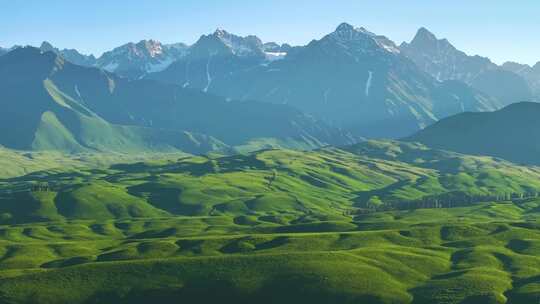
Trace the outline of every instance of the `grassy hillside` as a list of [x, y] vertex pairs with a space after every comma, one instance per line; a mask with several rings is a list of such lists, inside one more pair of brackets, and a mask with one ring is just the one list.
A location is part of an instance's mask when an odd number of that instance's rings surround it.
[[220, 301], [240, 303], [461, 303], [533, 303], [540, 298], [540, 200], [537, 196], [540, 172], [536, 167], [523, 167], [501, 160], [430, 149], [422, 145], [389, 141], [371, 141], [350, 147], [330, 148], [307, 152], [270, 150], [233, 156], [174, 157], [101, 167], [46, 170], [0, 181], [0, 303], [173, 303], [179, 301], [209, 303]]
[[[0, 186], [2, 212], [7, 223], [18, 223], [36, 220], [29, 214], [40, 214], [39, 220], [68, 219], [114, 219], [128, 217], [155, 217], [157, 210], [167, 216], [179, 215], [188, 216], [229, 215], [243, 221], [264, 217], [280, 222], [309, 219], [341, 218], [346, 215], [385, 210], [467, 206], [478, 202], [501, 201], [537, 197], [540, 187], [540, 168], [518, 166], [508, 162], [487, 157], [477, 157], [430, 149], [422, 145], [394, 142], [371, 141], [342, 149], [330, 148], [309, 152], [282, 150], [269, 150], [241, 155], [192, 157], [114, 166], [101, 170], [46, 171], [6, 180]], [[43, 193], [47, 199], [40, 199]], [[29, 201], [25, 205], [19, 201]]]
[[314, 221], [301, 225], [282, 225], [256, 220], [249, 223], [237, 223], [233, 217], [225, 216], [107, 221], [83, 221], [21, 225], [2, 228], [2, 241], [0, 265], [0, 301], [7, 303], [144, 303], [151, 301], [171, 303], [180, 299], [190, 302], [211, 303], [219, 300], [231, 302], [296, 303], [308, 300], [314, 303], [527, 303], [539, 299], [540, 295], [537, 278], [540, 273], [538, 210], [539, 200], [520, 203], [482, 204], [464, 208], [382, 212], [361, 218], [336, 221]]
[[477, 155], [488, 155], [503, 158], [518, 163], [540, 165], [540, 122], [538, 118], [540, 114], [540, 103], [528, 102], [523, 102], [511, 105], [499, 111], [483, 113], [464, 113], [442, 120], [406, 139], [410, 141], [419, 142], [436, 148]]
[[81, 153], [69, 155], [61, 152], [51, 151], [44, 151], [40, 152], [32, 151], [19, 151], [5, 148], [0, 146], [0, 179], [5, 179], [23, 176], [31, 173], [40, 171], [55, 172], [65, 172], [67, 170], [77, 169], [102, 168], [118, 163], [134, 163], [144, 161], [150, 162], [157, 159], [161, 161], [169, 159], [175, 159], [188, 156], [190, 155], [182, 152], [161, 153], [151, 152], [146, 153], [142, 152], [136, 154], [116, 153]]

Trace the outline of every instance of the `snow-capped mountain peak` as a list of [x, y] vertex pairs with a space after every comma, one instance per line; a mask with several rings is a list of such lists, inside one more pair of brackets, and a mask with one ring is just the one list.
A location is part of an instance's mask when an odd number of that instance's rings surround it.
[[222, 37], [227, 37], [231, 35], [231, 34], [227, 32], [227, 31], [222, 28], [217, 28], [214, 33], [214, 35], [221, 38]]
[[230, 33], [223, 29], [218, 28], [212, 36], [222, 42], [225, 46], [231, 50], [234, 55], [241, 56], [262, 56], [263, 42], [257, 37], [252, 35], [244, 37], [238, 36]]
[[162, 44], [158, 41], [152, 40], [144, 40], [140, 42], [139, 41], [138, 46], [142, 46], [148, 52], [149, 56], [153, 58], [163, 54], [163, 48]]
[[347, 23], [343, 23], [338, 26], [334, 32], [328, 36], [344, 45], [352, 43], [360, 43], [365, 50], [374, 49], [380, 48], [387, 52], [396, 54], [400, 52], [398, 47], [391, 40], [384, 36], [377, 35], [362, 27], [357, 28]]
[[97, 61], [98, 66], [110, 72], [115, 72], [127, 77], [136, 78], [140, 77], [148, 73], [160, 71], [166, 68], [172, 63], [185, 55], [187, 46], [180, 44], [165, 46], [161, 42], [154, 40], [142, 40], [136, 43], [131, 42], [123, 45], [103, 54]]
[[128, 56], [132, 60], [136, 60], [136, 58], [154, 58], [159, 56], [163, 54], [163, 49], [162, 45], [159, 41], [151, 40], [142, 40], [137, 43], [130, 42], [126, 44], [116, 48], [109, 52], [104, 53], [102, 57], [108, 57], [112, 56], [123, 55]]

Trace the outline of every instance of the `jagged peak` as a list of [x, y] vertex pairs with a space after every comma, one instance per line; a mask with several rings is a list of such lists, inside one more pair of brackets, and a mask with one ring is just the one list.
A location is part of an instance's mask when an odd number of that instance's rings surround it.
[[128, 42], [122, 45], [115, 48], [116, 49], [122, 49], [130, 47], [136, 47], [134, 46], [140, 47], [144, 47], [156, 45], [163, 45], [159, 41], [151, 39], [144, 39], [137, 42]]
[[378, 35], [370, 31], [363, 27], [355, 27], [347, 23], [343, 23], [338, 26], [334, 32], [327, 36], [332, 39], [336, 39], [342, 43], [347, 43], [355, 41], [367, 41], [369, 46], [369, 43], [371, 43], [373, 47], [377, 47], [382, 49], [388, 52], [396, 54], [400, 52], [397, 46], [389, 39], [387, 37]]
[[420, 27], [417, 32], [415, 38], [422, 38], [432, 40], [437, 40], [437, 38], [435, 34], [434, 34], [425, 27]]
[[258, 37], [253, 35], [249, 35], [244, 37], [237, 35], [231, 33], [219, 27], [214, 33], [207, 35], [203, 35], [192, 47], [200, 46], [207, 47], [205, 46], [208, 42], [213, 43], [218, 42], [223, 46], [217, 49], [225, 48], [231, 51], [230, 53], [241, 56], [263, 56], [263, 43]]
[[426, 28], [424, 27], [420, 27], [422, 28], [419, 28], [416, 34], [412, 40], [410, 44], [413, 45], [419, 45], [423, 46], [428, 45], [437, 44], [439, 41], [449, 43], [447, 40], [439, 40], [436, 36], [435, 34], [434, 34]]
[[41, 49], [43, 51], [55, 51], [56, 49], [52, 44], [47, 41], [43, 41], [40, 46], [39, 49]]
[[231, 34], [222, 28], [220, 27], [218, 27], [215, 31], [213, 35], [217, 37], [222, 37], [226, 36], [231, 35]]
[[424, 27], [420, 27], [417, 32], [410, 44], [404, 43], [403, 46], [411, 46], [415, 48], [432, 48], [436, 46], [444, 48], [455, 49], [455, 47], [445, 38], [440, 39], [433, 33]]
[[365, 34], [369, 36], [375, 36], [377, 35], [363, 27], [355, 27], [352, 25], [348, 23], [344, 22], [345, 23], [341, 23], [336, 29], [335, 32], [338, 33], [350, 33], [352, 32]]
[[151, 39], [144, 39], [136, 43], [132, 42], [129, 42], [103, 54], [102, 58], [113, 55], [121, 53], [127, 53], [140, 58], [148, 56], [153, 57], [160, 56], [163, 52], [163, 45], [159, 41]]
[[351, 24], [344, 22], [337, 27], [335, 31], [338, 32], [344, 32], [353, 31], [356, 29]]
[[354, 39], [360, 36], [365, 37], [370, 37], [374, 38], [378, 37], [382, 37], [384, 36], [379, 36], [363, 27], [355, 27], [352, 25], [348, 23], [341, 23], [332, 34], [335, 36], [342, 37], [340, 38]]
[[138, 47], [141, 47], [145, 49], [151, 57], [155, 57], [158, 56], [163, 53], [163, 47], [160, 41], [149, 39], [151, 40], [143, 40], [138, 43], [137, 44]]
[[213, 34], [211, 35], [218, 38], [224, 41], [230, 41], [231, 39], [244, 40], [257, 43], [262, 45], [262, 41], [255, 35], [248, 35], [244, 37], [239, 35], [234, 34], [227, 31], [222, 28], [217, 28]]

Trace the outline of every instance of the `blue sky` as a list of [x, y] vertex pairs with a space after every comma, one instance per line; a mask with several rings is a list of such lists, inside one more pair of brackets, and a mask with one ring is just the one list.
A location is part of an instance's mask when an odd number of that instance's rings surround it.
[[152, 38], [168, 43], [175, 42], [194, 43], [201, 34], [213, 32], [218, 26], [236, 34], [255, 34], [265, 41], [287, 42], [293, 44], [305, 44], [330, 32], [340, 23], [345, 21], [357, 26], [363, 26], [376, 33], [386, 35], [397, 43], [411, 39], [420, 26], [425, 26], [440, 37], [446, 37], [457, 47], [471, 54], [482, 54], [499, 63], [510, 60], [532, 64], [540, 60], [540, 0], [468, 0], [441, 1], [425, 0], [254, 0], [129, 0], [47, 0], [26, 0], [22, 1], [0, 0], [0, 46], [23, 45], [37, 45], [46, 40], [61, 48], [76, 48], [85, 53], [98, 54], [126, 42]]

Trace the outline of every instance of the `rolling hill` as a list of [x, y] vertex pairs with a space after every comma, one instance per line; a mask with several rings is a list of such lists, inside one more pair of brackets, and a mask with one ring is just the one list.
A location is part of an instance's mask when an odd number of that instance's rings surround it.
[[[467, 206], [479, 202], [502, 201], [514, 198], [535, 197], [540, 189], [540, 170], [516, 165], [502, 160], [430, 149], [420, 144], [385, 141], [370, 141], [340, 149], [330, 147], [310, 152], [286, 150], [268, 150], [242, 155], [218, 157], [191, 157], [113, 166], [109, 169], [76, 169], [66, 172], [56, 169], [3, 180], [0, 184], [0, 192], [6, 195], [0, 199], [0, 213], [7, 223], [20, 223], [36, 221], [87, 219], [101, 220], [165, 216], [197, 216], [228, 215], [240, 222], [251, 219], [274, 218], [279, 221], [300, 221], [304, 218], [316, 218], [341, 217], [345, 214], [359, 214], [372, 211]], [[39, 185], [46, 185], [43, 192]]]
[[405, 140], [420, 142], [432, 147], [469, 154], [482, 155], [488, 155], [503, 158], [518, 163], [540, 165], [540, 123], [538, 119], [540, 112], [540, 103], [523, 102], [514, 104], [495, 112], [477, 113], [465, 113], [444, 119], [408, 138]]
[[0, 303], [146, 303], [150, 301], [173, 303], [179, 300], [202, 303], [221, 301], [240, 303], [299, 303], [435, 303], [452, 304], [475, 303], [531, 303], [540, 297], [537, 281], [540, 271], [539, 248], [540, 172], [539, 168], [519, 166], [502, 160], [431, 149], [420, 144], [389, 141], [370, 141], [339, 149], [329, 147], [315, 151], [266, 150], [242, 155], [218, 157], [182, 157], [89, 169], [79, 168], [47, 170], [0, 181]]

